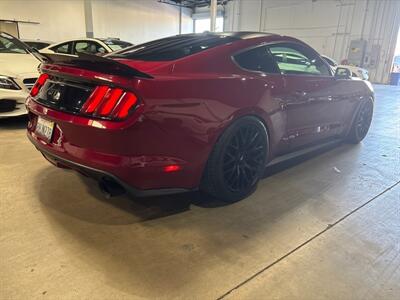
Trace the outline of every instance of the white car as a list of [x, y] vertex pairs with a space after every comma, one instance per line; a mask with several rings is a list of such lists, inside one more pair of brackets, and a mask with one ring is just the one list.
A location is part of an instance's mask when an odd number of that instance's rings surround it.
[[359, 78], [363, 80], [367, 80], [369, 79], [369, 75], [368, 70], [365, 69], [360, 67], [349, 65], [338, 65], [336, 61], [331, 58], [324, 55], [322, 55], [322, 58], [335, 70], [337, 67], [346, 68], [351, 72], [353, 78]]
[[0, 32], [0, 118], [19, 116], [27, 113], [25, 107], [25, 101], [31, 89], [39, 75], [38, 68], [40, 61], [34, 56], [29, 48], [15, 37], [4, 32]]
[[77, 39], [65, 41], [55, 44], [49, 46], [40, 50], [40, 53], [56, 53], [68, 55], [76, 55], [80, 53], [95, 54], [104, 54], [120, 50], [127, 47], [132, 46], [132, 44], [128, 42], [122, 41], [118, 39], [112, 38], [103, 39], [93, 38], [80, 38], [82, 39]]
[[22, 39], [21, 41], [28, 45], [28, 46], [37, 50], [39, 50], [49, 46], [52, 44], [53, 44], [53, 42], [36, 39], [37, 40], [31, 39]]
[[350, 70], [352, 74], [352, 77], [356, 77], [361, 79], [364, 80], [368, 80], [369, 78], [369, 74], [368, 70], [356, 66], [348, 65], [340, 65], [337, 67], [341, 67], [346, 68]]

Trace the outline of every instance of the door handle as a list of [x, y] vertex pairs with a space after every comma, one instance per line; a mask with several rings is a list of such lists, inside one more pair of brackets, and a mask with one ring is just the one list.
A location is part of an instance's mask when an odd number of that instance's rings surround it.
[[283, 111], [287, 109], [287, 103], [283, 102], [285, 101], [281, 101], [279, 102], [280, 108], [282, 111]]
[[296, 91], [295, 90], [294, 95], [298, 97], [303, 97], [307, 96], [307, 92], [303, 91]]

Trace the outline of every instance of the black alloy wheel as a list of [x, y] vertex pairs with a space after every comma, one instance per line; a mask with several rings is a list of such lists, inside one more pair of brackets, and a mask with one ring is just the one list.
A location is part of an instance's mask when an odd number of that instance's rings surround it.
[[265, 140], [261, 135], [259, 128], [251, 124], [248, 124], [238, 129], [229, 141], [224, 154], [223, 163], [223, 168], [224, 180], [232, 192], [240, 192], [241, 190], [245, 190], [254, 185], [257, 180], [258, 180], [259, 166], [264, 162], [266, 150]]
[[258, 118], [251, 116], [247, 116], [239, 119], [226, 129], [217, 142], [209, 158], [203, 178], [201, 189], [211, 195], [227, 202], [231, 202], [239, 200], [249, 195], [255, 188], [264, 171], [267, 159], [268, 149], [268, 135], [264, 124]]
[[370, 127], [373, 115], [373, 99], [369, 99], [362, 103], [358, 111], [354, 121], [353, 126], [351, 129], [348, 139], [351, 143], [358, 143], [364, 139], [367, 134]]

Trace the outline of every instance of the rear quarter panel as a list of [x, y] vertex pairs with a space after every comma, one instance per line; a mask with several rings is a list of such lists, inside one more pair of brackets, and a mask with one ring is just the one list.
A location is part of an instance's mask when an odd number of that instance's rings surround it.
[[198, 171], [196, 175], [198, 183], [204, 167], [210, 153], [218, 138], [229, 125], [243, 115], [255, 115], [263, 121], [268, 129], [271, 143], [270, 153], [272, 157], [279, 147], [285, 132], [286, 115], [280, 108], [279, 99], [274, 97], [274, 90], [265, 86], [265, 82], [254, 77], [235, 74], [192, 74], [186, 73], [171, 77], [159, 77], [154, 81], [144, 81], [140, 89], [145, 103], [142, 121], [164, 133], [149, 143], [154, 143], [154, 149], [163, 148], [166, 152], [190, 162]]

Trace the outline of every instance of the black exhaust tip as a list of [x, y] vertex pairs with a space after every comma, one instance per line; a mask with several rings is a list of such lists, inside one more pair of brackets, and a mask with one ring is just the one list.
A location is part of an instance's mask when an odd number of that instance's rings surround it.
[[105, 177], [99, 181], [99, 187], [101, 191], [105, 196], [108, 199], [112, 197], [118, 196], [122, 195], [126, 193], [125, 189], [119, 184], [112, 179]]

